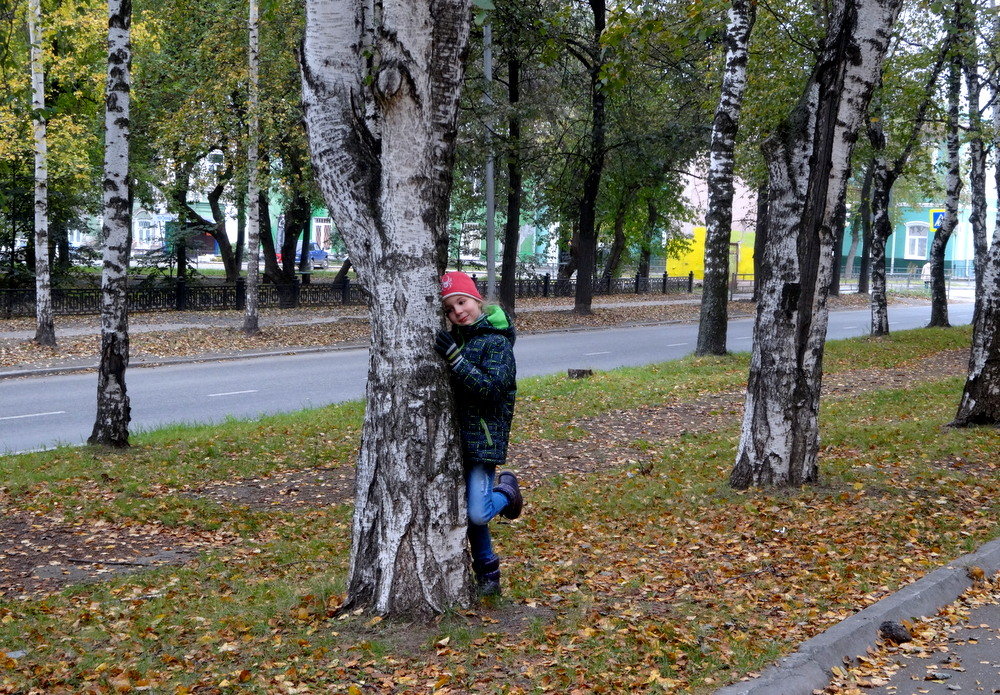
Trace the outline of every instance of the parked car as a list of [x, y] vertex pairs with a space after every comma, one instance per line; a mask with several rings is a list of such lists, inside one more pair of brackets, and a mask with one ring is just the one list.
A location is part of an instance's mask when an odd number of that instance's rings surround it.
[[[309, 258], [310, 264], [310, 269], [326, 269], [329, 264], [328, 253], [315, 242], [310, 242]], [[297, 261], [301, 256], [302, 247], [300, 242], [296, 248], [295, 257]], [[282, 255], [279, 251], [277, 254], [277, 260], [279, 264], [282, 262]]]

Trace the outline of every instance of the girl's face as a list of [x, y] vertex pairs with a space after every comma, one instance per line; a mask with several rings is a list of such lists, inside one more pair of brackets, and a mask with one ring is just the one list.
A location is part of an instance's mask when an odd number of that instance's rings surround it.
[[451, 323], [457, 325], [470, 325], [476, 321], [482, 314], [482, 302], [465, 295], [453, 295], [443, 300], [443, 304], [446, 316]]

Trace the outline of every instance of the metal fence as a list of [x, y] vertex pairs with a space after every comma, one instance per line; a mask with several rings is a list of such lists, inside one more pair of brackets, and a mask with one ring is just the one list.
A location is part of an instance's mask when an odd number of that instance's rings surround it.
[[[191, 283], [181, 280], [146, 288], [140, 281], [126, 291], [129, 312], [233, 310], [245, 308], [246, 290], [243, 278], [234, 284], [206, 285]], [[296, 283], [290, 284], [264, 284], [260, 285], [259, 304], [260, 308], [285, 308], [360, 305], [365, 303], [362, 287], [357, 283]], [[607, 279], [594, 278], [593, 295], [624, 294], [684, 293], [693, 291], [693, 274], [683, 277], [669, 277], [665, 274], [656, 278], [643, 277]], [[97, 288], [52, 288], [53, 311], [57, 315], [78, 315], [101, 314], [101, 290]], [[539, 277], [520, 278], [516, 281], [515, 296], [520, 298], [535, 297], [566, 297], [576, 295], [576, 280], [554, 278], [547, 274]], [[35, 289], [26, 289], [0, 289], [0, 317], [6, 318], [35, 315]], [[481, 289], [485, 291], [485, 282], [472, 275]]]
[[[915, 272], [908, 272], [886, 273], [886, 292], [896, 292], [929, 291], [929, 284], [921, 279], [919, 271]], [[972, 292], [975, 288], [975, 278], [965, 274], [964, 269], [958, 269], [958, 272], [945, 272], [946, 291], [950, 297], [953, 293]], [[858, 284], [858, 277], [855, 275], [851, 277], [842, 277], [840, 285], [841, 292], [856, 291]]]
[[[594, 278], [593, 283], [593, 292], [594, 296], [620, 294], [662, 294], [689, 293], [693, 291], [693, 272], [686, 276], [672, 277], [665, 274], [661, 277], [643, 277], [638, 275], [627, 278]], [[515, 297], [520, 298], [555, 297], [568, 297], [575, 296], [577, 283], [577, 279], [553, 278], [549, 273], [542, 276], [526, 278], [518, 278], [515, 282]], [[481, 291], [485, 293], [485, 281], [472, 274], [473, 279]]]

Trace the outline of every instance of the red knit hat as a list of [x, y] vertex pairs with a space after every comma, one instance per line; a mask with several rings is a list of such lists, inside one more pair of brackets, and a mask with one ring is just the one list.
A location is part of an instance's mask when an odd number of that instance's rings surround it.
[[463, 295], [468, 296], [480, 301], [484, 301], [477, 288], [473, 279], [464, 272], [456, 271], [452, 271], [444, 274], [441, 278], [441, 289], [442, 299], [457, 295]]

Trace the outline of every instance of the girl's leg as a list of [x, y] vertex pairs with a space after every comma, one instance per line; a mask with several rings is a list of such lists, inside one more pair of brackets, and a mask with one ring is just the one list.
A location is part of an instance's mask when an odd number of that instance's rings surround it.
[[494, 551], [488, 523], [507, 503], [507, 498], [503, 494], [493, 492], [494, 467], [478, 465], [466, 472], [469, 517], [468, 536], [479, 593], [483, 595], [494, 595], [500, 593], [500, 583], [499, 558]]
[[500, 559], [493, 549], [491, 537], [488, 525], [479, 525], [469, 524], [467, 533], [473, 559], [473, 569], [476, 581], [477, 592], [480, 596], [497, 595], [501, 594], [500, 581]]
[[494, 490], [494, 482], [495, 466], [483, 464], [477, 464], [466, 471], [468, 514], [470, 524], [484, 526], [507, 506], [509, 502], [508, 497], [500, 492]]

